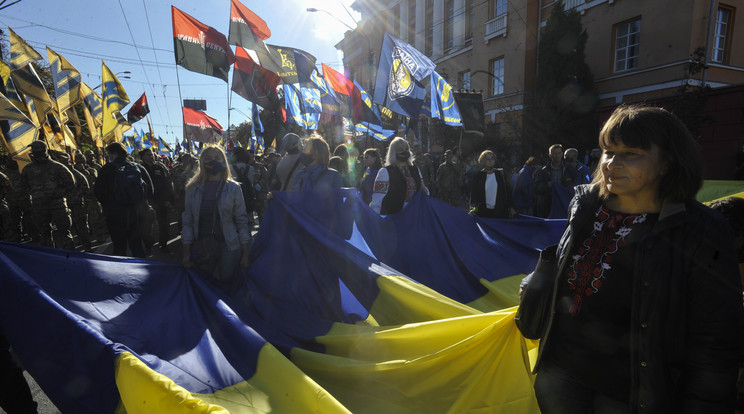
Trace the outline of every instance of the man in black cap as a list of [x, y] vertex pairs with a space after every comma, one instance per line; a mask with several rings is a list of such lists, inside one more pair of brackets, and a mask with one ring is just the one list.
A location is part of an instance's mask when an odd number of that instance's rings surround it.
[[57, 246], [65, 249], [74, 250], [74, 244], [71, 229], [72, 225], [70, 211], [67, 205], [66, 196], [75, 190], [76, 182], [71, 172], [63, 165], [49, 158], [46, 142], [36, 141], [30, 144], [31, 149], [30, 156], [32, 162], [23, 169], [21, 175], [21, 186], [28, 191], [31, 197], [31, 214], [39, 233], [39, 241], [42, 245], [54, 247], [54, 239], [52, 235], [52, 224], [56, 227], [61, 246]]

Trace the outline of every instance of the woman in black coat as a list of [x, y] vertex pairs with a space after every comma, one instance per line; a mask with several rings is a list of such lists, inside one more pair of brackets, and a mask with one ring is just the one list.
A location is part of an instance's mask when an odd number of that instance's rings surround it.
[[490, 150], [485, 150], [479, 156], [478, 161], [482, 169], [476, 173], [473, 179], [470, 200], [471, 214], [481, 217], [488, 218], [510, 218], [514, 213], [511, 207], [511, 191], [508, 187], [507, 181], [502, 168], [496, 168], [496, 156], [494, 152]]

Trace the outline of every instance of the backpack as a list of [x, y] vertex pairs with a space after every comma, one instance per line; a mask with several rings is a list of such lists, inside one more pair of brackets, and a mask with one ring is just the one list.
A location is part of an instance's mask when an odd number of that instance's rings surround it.
[[121, 166], [117, 166], [114, 173], [113, 200], [120, 204], [133, 205], [145, 199], [146, 185], [142, 177], [142, 173], [137, 165], [131, 162], [124, 162]]
[[249, 178], [246, 174], [252, 170], [250, 166], [247, 165], [243, 168], [236, 168], [237, 172], [236, 180], [240, 183], [244, 199], [245, 206], [247, 212], [252, 212], [255, 207], [255, 199], [256, 197], [255, 190]]

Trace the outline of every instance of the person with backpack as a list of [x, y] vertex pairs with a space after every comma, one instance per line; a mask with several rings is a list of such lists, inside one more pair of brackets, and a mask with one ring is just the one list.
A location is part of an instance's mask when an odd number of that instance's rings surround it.
[[150, 176], [145, 168], [127, 159], [129, 154], [121, 143], [115, 142], [106, 147], [108, 161], [101, 169], [94, 186], [94, 192], [96, 197], [101, 204], [113, 246], [113, 254], [119, 256], [126, 256], [128, 247], [134, 257], [146, 257], [143, 242], [143, 225], [147, 208], [146, 199], [153, 197], [153, 185]]

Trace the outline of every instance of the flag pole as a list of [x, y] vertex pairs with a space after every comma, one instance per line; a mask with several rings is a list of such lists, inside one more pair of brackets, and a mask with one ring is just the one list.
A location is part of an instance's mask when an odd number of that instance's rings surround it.
[[[185, 129], [185, 118], [183, 112], [183, 101], [181, 93], [181, 89], [180, 80], [178, 69], [178, 64], [176, 67], [177, 82], [178, 86], [179, 98], [179, 105], [182, 109], [182, 140], [188, 138], [186, 138]], [[191, 144], [192, 146], [190, 139], [187, 140], [188, 145], [189, 149], [188, 147], [189, 152], [191, 152]]]
[[227, 124], [228, 130], [227, 128], [228, 133], [227, 142], [229, 143], [231, 139], [230, 122], [231, 95], [232, 95], [230, 85], [228, 81], [227, 86], [228, 90], [227, 109]]

